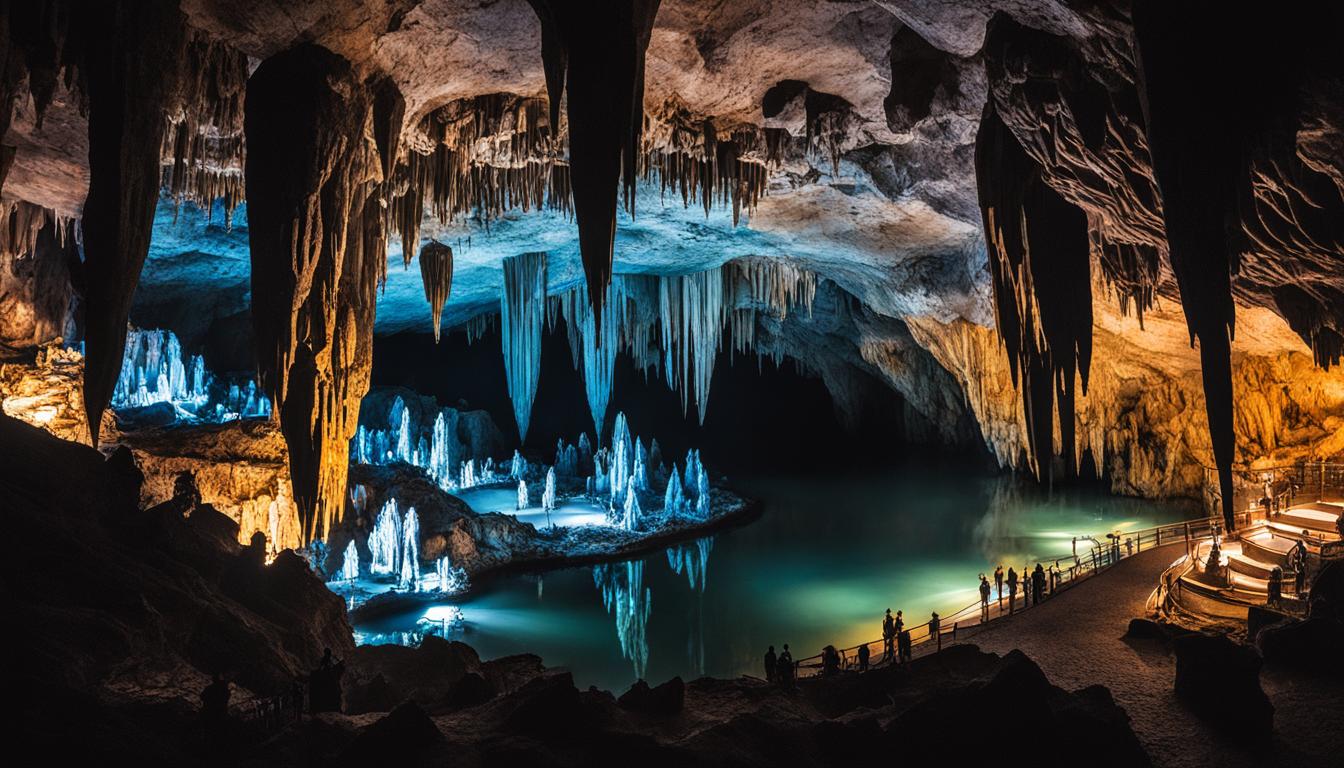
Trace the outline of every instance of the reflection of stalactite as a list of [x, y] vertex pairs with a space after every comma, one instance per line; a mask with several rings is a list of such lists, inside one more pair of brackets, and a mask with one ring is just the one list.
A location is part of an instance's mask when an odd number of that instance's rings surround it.
[[601, 329], [602, 302], [611, 278], [616, 219], [617, 183], [622, 180], [627, 211], [634, 216], [634, 193], [644, 119], [644, 59], [660, 0], [610, 0], [576, 5], [549, 0], [530, 0], [541, 24], [543, 61], [552, 113], [556, 115], [563, 89], [566, 98], [570, 146], [570, 176], [582, 258], [597, 329]]
[[1039, 478], [1047, 473], [1053, 452], [1054, 406], [1058, 406], [1058, 426], [1066, 474], [1077, 472], [1074, 439], [1074, 377], [1079, 374], [1085, 393], [1090, 365], [1092, 322], [1089, 244], [1086, 215], [1057, 194], [1042, 178], [1040, 168], [1028, 157], [991, 105], [982, 119], [976, 146], [977, 183], [984, 219], [999, 335], [1006, 347], [1015, 383], [1020, 380], [1032, 463]]
[[680, 544], [665, 550], [669, 565], [676, 574], [685, 576], [692, 590], [703, 592], [707, 586], [707, 567], [709, 554], [712, 549], [713, 537], [704, 537], [691, 544]]
[[90, 185], [83, 211], [83, 237], [87, 278], [85, 406], [94, 443], [119, 371], [131, 301], [149, 245], [160, 180], [160, 154], [166, 127], [164, 116], [176, 106], [186, 31], [185, 20], [173, 1], [147, 0], [143, 2], [95, 4], [83, 20], [98, 32], [90, 34], [84, 71], [88, 101]]
[[419, 257], [420, 270], [426, 299], [430, 306], [432, 322], [436, 344], [440, 339], [442, 311], [450, 296], [453, 276], [453, 253], [451, 247], [432, 240], [421, 249]]
[[651, 591], [644, 586], [644, 561], [629, 561], [624, 563], [601, 564], [594, 567], [594, 581], [601, 593], [605, 607], [615, 618], [618, 637], [623, 656], [632, 662], [636, 677], [641, 679], [646, 675], [649, 653], [647, 634], [647, 624], [651, 608]]
[[324, 537], [344, 508], [349, 443], [356, 430], [360, 400], [369, 387], [375, 291], [385, 264], [385, 232], [379, 201], [368, 193], [379, 177], [378, 159], [365, 139], [372, 112], [367, 91], [355, 80], [348, 61], [315, 45], [301, 45], [265, 61], [248, 81], [245, 129], [248, 146], [246, 171], [252, 268], [253, 317], [261, 382], [278, 406], [289, 452], [295, 499], [304, 523], [305, 541]]

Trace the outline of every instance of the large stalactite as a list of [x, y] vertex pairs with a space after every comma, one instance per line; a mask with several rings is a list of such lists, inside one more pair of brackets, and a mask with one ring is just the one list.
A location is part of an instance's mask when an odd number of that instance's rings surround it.
[[592, 306], [601, 328], [602, 298], [611, 279], [617, 208], [618, 183], [623, 179], [625, 205], [632, 216], [644, 117], [644, 60], [660, 0], [601, 0], [595, 3], [572, 0], [530, 0], [541, 22], [543, 59], [552, 114], [557, 117], [562, 85], [566, 97], [570, 146], [571, 183], [581, 251]]
[[102, 412], [107, 406], [120, 369], [131, 302], [148, 249], [160, 182], [160, 153], [166, 128], [164, 115], [172, 113], [180, 100], [179, 73], [187, 39], [185, 20], [171, 0], [145, 0], [141, 2], [99, 3], [89, 7], [84, 22], [91, 25], [84, 69], [88, 102], [90, 185], [83, 212], [85, 267], [87, 273], [85, 407], [95, 445]]
[[1041, 167], [1027, 155], [991, 104], [981, 121], [976, 146], [976, 173], [987, 243], [998, 331], [1005, 346], [1014, 380], [1020, 386], [1033, 468], [1039, 478], [1051, 475], [1056, 407], [1061, 455], [1066, 476], [1077, 472], [1074, 427], [1075, 377], [1086, 392], [1091, 356], [1092, 314], [1088, 225], [1086, 213], [1061, 197], [1044, 179]]
[[373, 100], [343, 58], [319, 46], [305, 44], [267, 59], [248, 81], [245, 126], [248, 151], [246, 168], [252, 268], [253, 315], [261, 383], [278, 407], [289, 452], [294, 493], [307, 541], [324, 537], [343, 512], [350, 440], [356, 430], [360, 400], [368, 389], [371, 366], [373, 317], [378, 280], [386, 266], [386, 231], [380, 201], [371, 193], [382, 178], [379, 153], [365, 137], [372, 133]]

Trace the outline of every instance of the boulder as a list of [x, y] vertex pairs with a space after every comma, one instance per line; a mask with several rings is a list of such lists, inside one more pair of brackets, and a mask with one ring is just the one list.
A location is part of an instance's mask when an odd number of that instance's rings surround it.
[[424, 711], [414, 701], [400, 704], [388, 714], [360, 732], [342, 751], [339, 758], [339, 764], [359, 768], [375, 765], [390, 764], [397, 765], [416, 764], [425, 752], [444, 740], [443, 735]]
[[1323, 675], [1337, 678], [1344, 677], [1344, 626], [1340, 622], [1324, 618], [1310, 618], [1304, 621], [1288, 620], [1263, 628], [1255, 637], [1256, 644], [1267, 664], [1280, 665], [1314, 675]]
[[1259, 676], [1262, 660], [1255, 649], [1236, 643], [1222, 635], [1194, 634], [1175, 639], [1174, 646], [1177, 663], [1175, 681], [1175, 693], [1191, 710], [1230, 737], [1254, 747], [1269, 744], [1273, 728], [1273, 707], [1260, 685]]
[[628, 691], [617, 699], [618, 706], [628, 711], [656, 717], [670, 717], [679, 713], [683, 707], [686, 687], [680, 677], [675, 677], [651, 689], [643, 679], [635, 682]]

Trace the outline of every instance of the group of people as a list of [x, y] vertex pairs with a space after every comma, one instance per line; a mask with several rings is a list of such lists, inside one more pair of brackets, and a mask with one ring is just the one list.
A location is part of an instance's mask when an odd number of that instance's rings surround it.
[[[335, 659], [330, 648], [326, 648], [318, 666], [308, 675], [307, 701], [311, 713], [342, 711], [342, 698], [340, 681], [345, 669], [344, 662]], [[278, 726], [292, 713], [294, 720], [301, 720], [305, 701], [305, 689], [302, 679], [293, 682], [288, 694], [288, 701], [283, 693], [270, 698], [253, 699], [253, 716], [269, 721]], [[232, 689], [230, 683], [219, 673], [214, 673], [211, 681], [202, 691], [200, 716], [208, 731], [221, 730], [228, 721]]]
[[764, 658], [765, 673], [767, 682], [787, 687], [792, 684], [795, 672], [793, 659], [788, 644], [784, 643], [781, 653], [777, 656], [773, 645], [769, 646]]
[[[1019, 582], [1021, 586], [1023, 609], [1044, 600], [1047, 594], [1047, 585], [1052, 593], [1056, 582], [1056, 573], [1052, 567], [1049, 575], [1039, 561], [1033, 570], [1028, 572], [1025, 566], [1021, 578], [1012, 567], [1008, 567], [1005, 578], [1002, 564], [997, 567], [994, 574], [997, 587], [998, 603], [1002, 604], [1005, 582], [1007, 589], [1008, 609], [1010, 614], [1015, 613]], [[980, 587], [982, 610], [981, 614], [982, 620], [988, 620], [988, 607], [990, 588], [986, 578], [982, 573]]]

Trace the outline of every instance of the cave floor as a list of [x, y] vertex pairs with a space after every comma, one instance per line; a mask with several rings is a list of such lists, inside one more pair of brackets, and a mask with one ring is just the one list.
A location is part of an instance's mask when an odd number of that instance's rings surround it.
[[1174, 768], [1215, 765], [1226, 768], [1267, 765], [1304, 766], [1327, 765], [1337, 757], [1334, 746], [1344, 742], [1344, 692], [1339, 685], [1266, 667], [1260, 681], [1275, 708], [1275, 739], [1271, 755], [1254, 755], [1227, 740], [1184, 707], [1174, 694], [1175, 657], [1161, 642], [1124, 639], [1130, 618], [1145, 616], [1146, 602], [1163, 570], [1183, 554], [1183, 545], [1173, 544], [1140, 553], [1119, 563], [1099, 578], [1088, 579], [1027, 612], [996, 620], [965, 642], [1000, 654], [1019, 648], [1038, 663], [1053, 683], [1070, 690], [1094, 684], [1105, 685], [1131, 718], [1133, 728], [1156, 765]]

